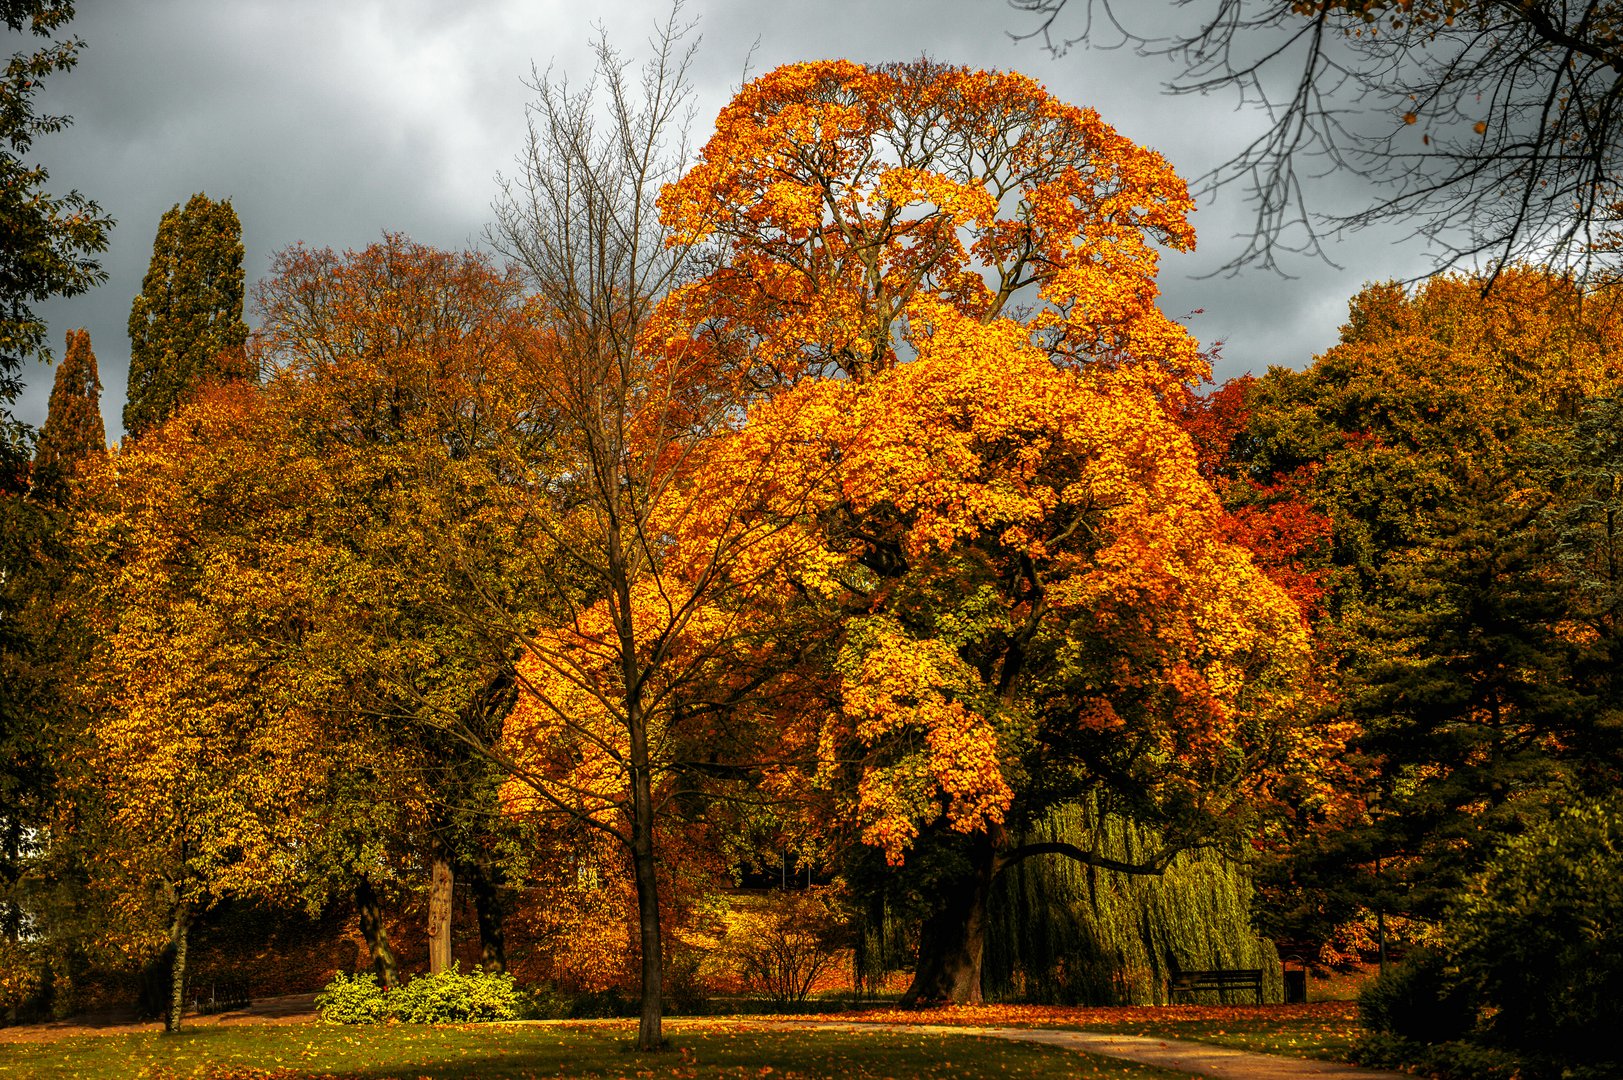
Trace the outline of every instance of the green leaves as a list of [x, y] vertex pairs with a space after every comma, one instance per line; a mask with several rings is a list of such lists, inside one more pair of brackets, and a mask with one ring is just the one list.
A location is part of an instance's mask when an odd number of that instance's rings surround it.
[[[69, 117], [36, 114], [33, 100], [45, 76], [72, 68], [82, 43], [77, 38], [45, 43], [33, 51], [12, 53], [0, 74], [0, 158], [0, 429], [12, 426], [9, 405], [21, 388], [16, 373], [30, 358], [50, 359], [45, 344], [46, 324], [34, 312], [33, 305], [54, 296], [76, 296], [107, 279], [94, 256], [105, 250], [112, 222], [95, 203], [74, 190], [59, 197], [48, 193], [49, 172], [22, 160], [36, 136], [57, 132], [71, 122]], [[14, 32], [27, 27], [35, 34], [46, 38], [72, 18], [73, 5], [62, 0], [7, 0], [3, 19]]]
[[128, 397], [123, 417], [126, 433], [135, 438], [162, 422], [207, 383], [251, 376], [242, 353], [248, 330], [243, 318], [244, 289], [243, 250], [240, 222], [228, 199], [216, 203], [199, 192], [182, 209], [178, 204], [163, 215], [153, 247], [153, 256], [140, 293], [132, 304], [129, 325], [131, 352]]

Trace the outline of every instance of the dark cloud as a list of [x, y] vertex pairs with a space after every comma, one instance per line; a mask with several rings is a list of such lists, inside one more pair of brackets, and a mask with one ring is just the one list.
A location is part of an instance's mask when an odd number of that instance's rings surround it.
[[[571, 3], [564, 0], [376, 0], [335, 4], [321, 0], [145, 0], [141, 3], [83, 2], [74, 29], [89, 43], [78, 70], [49, 82], [45, 107], [74, 115], [75, 127], [37, 143], [55, 189], [78, 188], [97, 200], [120, 222], [104, 262], [110, 281], [91, 294], [47, 305], [55, 343], [72, 327], [89, 327], [101, 367], [109, 435], [118, 437], [128, 360], [125, 326], [161, 212], [197, 191], [232, 199], [244, 224], [250, 279], [264, 273], [274, 252], [295, 242], [342, 247], [363, 246], [387, 229], [452, 248], [478, 244], [500, 171], [509, 171], [521, 146], [531, 64], [583, 83], [591, 76], [590, 40], [599, 24], [630, 57], [638, 57], [666, 5], [662, 2]], [[928, 55], [947, 62], [1025, 70], [1066, 100], [1094, 107], [1125, 135], [1161, 151], [1189, 178], [1212, 168], [1257, 125], [1257, 118], [1219, 97], [1165, 97], [1158, 88], [1172, 70], [1124, 51], [1075, 51], [1056, 59], [1035, 43], [1011, 39], [1023, 18], [996, 0], [836, 0], [791, 5], [744, 0], [694, 0], [686, 7], [704, 37], [696, 68], [696, 141], [739, 81], [747, 59], [755, 74], [785, 62], [826, 57], [881, 61]], [[1197, 254], [1168, 256], [1164, 269], [1165, 309], [1175, 316], [1203, 308], [1192, 324], [1203, 341], [1225, 341], [1220, 377], [1277, 363], [1300, 365], [1333, 342], [1347, 299], [1364, 280], [1415, 275], [1427, 266], [1423, 252], [1391, 235], [1359, 235], [1333, 249], [1342, 270], [1303, 260], [1293, 281], [1262, 273], [1202, 279], [1231, 258], [1249, 217], [1233, 191], [1203, 204], [1196, 218], [1201, 237]], [[37, 368], [17, 412], [30, 423], [42, 422], [51, 373]]]

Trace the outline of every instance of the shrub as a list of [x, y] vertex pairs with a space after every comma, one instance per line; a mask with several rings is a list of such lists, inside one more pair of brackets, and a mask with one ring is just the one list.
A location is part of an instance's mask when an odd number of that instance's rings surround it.
[[1446, 921], [1450, 950], [1463, 978], [1488, 1007], [1487, 1033], [1492, 1041], [1548, 1063], [1568, 1067], [1617, 1063], [1620, 1056], [1616, 1043], [1618, 1002], [1623, 999], [1623, 799], [1614, 797], [1606, 801], [1582, 803], [1507, 843], [1468, 886]]
[[323, 1020], [330, 1023], [349, 1024], [367, 1024], [381, 1022], [387, 1014], [388, 1006], [385, 992], [372, 973], [349, 975], [339, 971], [314, 1000]]
[[436, 975], [419, 975], [388, 995], [389, 1015], [402, 1022], [420, 1024], [482, 1022], [518, 1019], [525, 1002], [511, 975], [477, 970], [464, 975], [454, 963], [451, 968]]
[[1461, 1038], [1473, 1027], [1476, 1012], [1472, 998], [1449, 971], [1442, 954], [1432, 950], [1416, 950], [1401, 963], [1390, 968], [1360, 992], [1358, 1005], [1363, 1025], [1373, 1032], [1421, 1042], [1442, 1042]]
[[[1442, 1080], [1533, 1080], [1538, 1074], [1528, 1072], [1525, 1063], [1506, 1052], [1463, 1041], [1429, 1044], [1389, 1034], [1374, 1034], [1361, 1039], [1355, 1050], [1353, 1059], [1359, 1064], [1380, 1068], [1417, 1070], [1420, 1074]], [[1563, 1080], [1579, 1080], [1575, 1076]]]
[[456, 966], [438, 975], [417, 976], [393, 991], [384, 991], [371, 974], [346, 975], [340, 971], [315, 999], [322, 1018], [331, 1023], [361, 1024], [381, 1022], [386, 1019], [419, 1024], [484, 1022], [516, 1019], [534, 1009], [509, 975], [475, 971], [463, 975]]
[[739, 913], [728, 933], [726, 949], [735, 959], [748, 988], [782, 1006], [804, 1002], [821, 974], [828, 969], [842, 949], [847, 935], [845, 919], [832, 895], [822, 890], [771, 894], [756, 910]]

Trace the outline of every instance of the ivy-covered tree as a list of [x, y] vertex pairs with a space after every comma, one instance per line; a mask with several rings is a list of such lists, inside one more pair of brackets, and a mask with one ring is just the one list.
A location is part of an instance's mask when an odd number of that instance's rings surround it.
[[240, 222], [229, 200], [214, 201], [199, 192], [182, 209], [178, 204], [163, 215], [154, 244], [152, 258], [139, 295], [132, 304], [129, 325], [131, 352], [127, 402], [122, 416], [126, 432], [133, 438], [160, 424], [206, 383], [251, 377], [243, 351], [248, 329], [243, 318], [245, 280]]
[[87, 461], [106, 452], [105, 428], [98, 404], [102, 387], [88, 331], [80, 329], [67, 333], [65, 356], [58, 368], [48, 407], [47, 417], [37, 440], [31, 477], [31, 492], [36, 499], [58, 503], [66, 499], [69, 484], [80, 472]]

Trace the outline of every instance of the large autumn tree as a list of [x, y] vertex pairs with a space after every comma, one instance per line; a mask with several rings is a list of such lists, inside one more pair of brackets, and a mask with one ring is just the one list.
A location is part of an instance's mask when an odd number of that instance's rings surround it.
[[132, 304], [129, 322], [131, 353], [127, 400], [122, 418], [126, 432], [135, 438], [161, 423], [196, 392], [209, 383], [248, 376], [242, 351], [248, 330], [243, 318], [245, 277], [240, 222], [229, 200], [215, 201], [198, 192], [182, 208], [178, 203], [162, 216], [141, 291]]
[[[268, 375], [267, 392], [288, 415], [288, 438], [320, 466], [335, 499], [310, 523], [327, 555], [304, 572], [311, 589], [332, 598], [311, 616], [343, 647], [311, 660], [336, 673], [345, 691], [326, 704], [347, 751], [327, 779], [331, 829], [310, 855], [320, 882], [353, 891], [380, 976], [392, 982], [392, 954], [382, 931], [377, 895], [386, 881], [413, 868], [429, 868], [435, 911], [449, 910], [453, 877], [473, 887], [488, 966], [501, 964], [499, 850], [508, 840], [494, 802], [498, 774], [489, 755], [512, 699], [514, 646], [506, 634], [490, 631], [491, 614], [471, 601], [476, 582], [510, 617], [527, 625], [522, 587], [546, 549], [521, 533], [504, 491], [503, 458], [530, 402], [521, 363], [528, 327], [520, 278], [474, 254], [440, 251], [392, 234], [358, 252], [292, 248], [277, 255], [272, 272], [254, 291], [261, 324], [250, 345], [254, 362]], [[449, 964], [450, 924], [438, 919], [431, 935], [433, 969]]]
[[76, 560], [95, 635], [90, 782], [97, 784], [111, 833], [91, 888], [109, 895], [133, 944], [168, 939], [172, 978], [168, 1026], [179, 1028], [190, 927], [223, 897], [291, 889], [301, 869], [297, 854], [316, 830], [311, 801], [330, 765], [321, 706], [334, 695], [340, 676], [302, 659], [322, 652], [316, 604], [302, 569], [322, 557], [310, 518], [328, 499], [318, 462], [297, 454], [281, 419], [255, 385], [236, 383], [214, 388], [86, 477]]
[[978, 999], [987, 887], [1000, 869], [1041, 853], [1118, 866], [1074, 843], [1022, 844], [1022, 827], [1055, 802], [1087, 793], [1163, 831], [1168, 845], [1130, 868], [1153, 874], [1179, 848], [1238, 840], [1293, 763], [1309, 766], [1316, 748], [1292, 709], [1306, 646], [1298, 608], [1217, 533], [1220, 509], [1160, 396], [1206, 373], [1194, 341], [1155, 306], [1159, 247], [1191, 247], [1188, 192], [1161, 157], [1122, 138], [1093, 112], [1057, 102], [1028, 77], [917, 62], [872, 67], [837, 61], [784, 67], [747, 84], [723, 112], [698, 164], [661, 197], [677, 239], [717, 243], [721, 266], [675, 295], [665, 311], [707, 349], [715, 375], [758, 399], [742, 434], [820, 476], [812, 506], [790, 507], [821, 549], [797, 579], [800, 594], [829, 605], [827, 705], [789, 724], [818, 765], [775, 778], [787, 789], [812, 781], [831, 792], [834, 817], [893, 864], [928, 865], [930, 906], [910, 998]]

